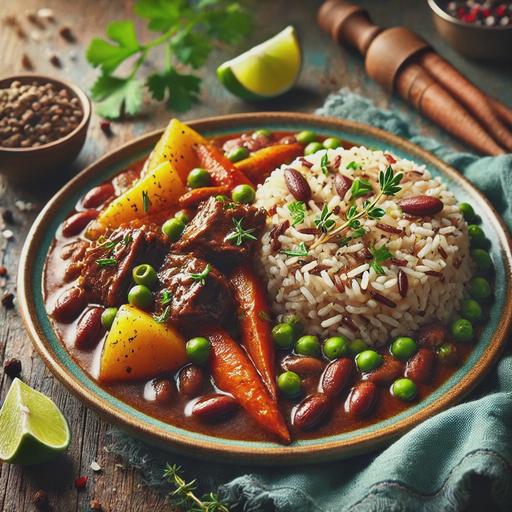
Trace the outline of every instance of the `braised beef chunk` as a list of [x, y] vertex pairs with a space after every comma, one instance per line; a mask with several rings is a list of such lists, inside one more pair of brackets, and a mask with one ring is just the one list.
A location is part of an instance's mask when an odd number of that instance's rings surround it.
[[216, 261], [228, 261], [234, 257], [242, 257], [250, 253], [253, 246], [265, 224], [266, 213], [263, 209], [259, 209], [249, 205], [219, 201], [212, 197], [200, 205], [197, 214], [186, 227], [179, 242], [175, 245], [175, 249], [180, 252], [185, 251], [198, 251], [207, 257], [212, 258]]
[[79, 285], [84, 289], [89, 302], [98, 303], [107, 306], [118, 306], [127, 302], [127, 294], [133, 267], [142, 263], [148, 263], [157, 268], [161, 264], [168, 249], [168, 244], [157, 225], [147, 225], [136, 227], [128, 225], [122, 226], [115, 230], [105, 239], [100, 239], [89, 247], [85, 252], [81, 261], [77, 262], [80, 267], [80, 274]]
[[173, 323], [189, 325], [193, 324], [200, 325], [210, 321], [219, 322], [225, 317], [232, 307], [232, 299], [226, 278], [212, 265], [192, 254], [175, 254], [169, 253], [158, 273], [159, 289], [155, 300], [157, 313], [168, 317]]

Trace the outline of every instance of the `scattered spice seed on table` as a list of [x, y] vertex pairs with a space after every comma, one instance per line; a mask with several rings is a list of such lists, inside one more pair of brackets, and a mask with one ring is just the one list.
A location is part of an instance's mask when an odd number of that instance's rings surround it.
[[9, 224], [13, 224], [14, 222], [14, 217], [12, 211], [8, 209], [6, 209], [2, 211], [2, 218], [5, 223]]
[[22, 364], [20, 360], [16, 358], [12, 358], [4, 362], [4, 370], [5, 374], [9, 376], [12, 380], [13, 379], [21, 374], [22, 368]]
[[94, 500], [91, 500], [89, 505], [92, 512], [102, 512], [103, 509], [101, 504], [98, 500], [92, 499]]
[[14, 306], [14, 294], [10, 292], [5, 292], [2, 297], [1, 302], [4, 308], [8, 309], [12, 309]]
[[7, 276], [7, 269], [4, 265], [0, 265], [0, 277], [3, 277]]
[[40, 510], [44, 511], [49, 510], [49, 499], [47, 493], [43, 490], [39, 490], [33, 495], [32, 500], [32, 502], [36, 507], [39, 511]]

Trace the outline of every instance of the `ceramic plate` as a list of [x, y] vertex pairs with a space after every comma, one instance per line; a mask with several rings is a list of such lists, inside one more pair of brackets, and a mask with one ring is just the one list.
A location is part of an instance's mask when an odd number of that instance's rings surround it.
[[263, 128], [284, 131], [314, 130], [321, 134], [332, 135], [372, 148], [387, 150], [427, 166], [434, 176], [440, 176], [459, 200], [473, 204], [481, 217], [486, 234], [492, 243], [491, 253], [496, 269], [495, 301], [492, 306], [489, 320], [468, 359], [443, 385], [425, 399], [394, 417], [354, 431], [317, 439], [297, 441], [288, 447], [268, 442], [253, 442], [222, 439], [181, 429], [144, 414], [107, 393], [77, 365], [57, 338], [45, 310], [42, 293], [42, 281], [45, 259], [57, 229], [82, 195], [94, 186], [110, 178], [147, 154], [161, 135], [161, 131], [150, 133], [101, 158], [78, 175], [56, 194], [40, 214], [31, 229], [21, 257], [18, 287], [20, 310], [34, 345], [51, 371], [86, 404], [97, 411], [109, 421], [149, 441], [178, 452], [221, 460], [279, 464], [322, 461], [345, 457], [373, 449], [389, 442], [422, 421], [460, 401], [481, 379], [496, 361], [505, 342], [507, 331], [512, 319], [511, 247], [507, 229], [489, 202], [466, 180], [453, 169], [420, 148], [391, 134], [362, 124], [302, 114], [282, 113], [259, 113], [226, 116], [196, 121], [189, 124], [207, 137]]

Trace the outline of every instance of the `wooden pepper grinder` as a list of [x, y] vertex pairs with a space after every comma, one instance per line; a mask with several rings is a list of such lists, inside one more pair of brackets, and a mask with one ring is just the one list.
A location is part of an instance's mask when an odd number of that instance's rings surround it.
[[[329, 33], [336, 42], [346, 44], [358, 49], [365, 59], [365, 67], [368, 74], [390, 92], [396, 91], [409, 103], [424, 115], [464, 142], [483, 153], [494, 155], [503, 154], [504, 150], [471, 114], [436, 79], [428, 70], [423, 67], [419, 60], [423, 55], [435, 54], [428, 43], [409, 29], [402, 27], [382, 29], [371, 22], [368, 14], [362, 7], [340, 0], [327, 0], [319, 10], [318, 19], [320, 26]], [[492, 120], [487, 119], [486, 128], [491, 131], [488, 124], [492, 124], [494, 128], [493, 134], [505, 147], [512, 146], [512, 133], [492, 113]], [[488, 106], [485, 95], [481, 94]], [[502, 133], [498, 137], [495, 132]]]

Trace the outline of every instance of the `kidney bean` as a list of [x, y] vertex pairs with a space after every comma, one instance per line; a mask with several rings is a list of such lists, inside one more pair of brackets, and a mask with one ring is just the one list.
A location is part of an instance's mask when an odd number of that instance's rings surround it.
[[62, 226], [62, 232], [63, 236], [68, 237], [76, 236], [93, 220], [98, 216], [99, 212], [96, 210], [89, 209], [91, 210], [85, 210], [74, 214], [65, 220]]
[[288, 168], [284, 170], [284, 179], [289, 192], [293, 195], [296, 200], [306, 202], [311, 198], [311, 189], [307, 181], [302, 174], [293, 168]]
[[101, 338], [104, 330], [101, 321], [101, 316], [104, 310], [102, 307], [93, 307], [86, 312], [79, 321], [76, 332], [75, 343], [75, 347], [81, 350], [89, 350], [95, 347]]
[[202, 370], [198, 367], [193, 365], [188, 365], [182, 369], [179, 373], [178, 378], [178, 383], [179, 391], [186, 396], [190, 398], [195, 397], [199, 395], [202, 389], [203, 385], [203, 374]]
[[83, 289], [79, 287], [72, 287], [62, 293], [58, 298], [51, 314], [55, 320], [65, 323], [68, 323], [74, 320], [82, 312], [86, 305], [85, 293]]
[[211, 395], [206, 395], [199, 399], [194, 405], [192, 409], [192, 415], [200, 420], [210, 422], [218, 421], [229, 414], [235, 411], [238, 407], [237, 401], [232, 396], [221, 394], [209, 394]]
[[144, 392], [144, 398], [151, 402], [155, 402], [161, 404], [168, 404], [171, 402], [173, 395], [173, 384], [170, 379], [160, 378], [155, 378], [147, 383]]
[[323, 366], [322, 362], [317, 358], [306, 356], [299, 356], [289, 355], [282, 360], [281, 365], [283, 370], [296, 372], [301, 377], [306, 377], [319, 374], [322, 372]]
[[339, 173], [335, 175], [334, 182], [335, 188], [340, 198], [343, 199], [348, 191], [352, 187], [353, 181], [349, 178]]
[[115, 192], [113, 185], [110, 183], [105, 183], [95, 187], [88, 192], [83, 198], [81, 203], [84, 208], [96, 208], [100, 206], [108, 199], [113, 196], [114, 196]]
[[373, 410], [377, 402], [378, 393], [378, 389], [374, 383], [369, 381], [362, 381], [351, 389], [350, 393], [345, 403], [345, 410], [349, 415], [360, 417], [368, 416]]
[[308, 430], [313, 428], [322, 422], [326, 417], [331, 407], [331, 402], [328, 396], [323, 393], [315, 393], [307, 397], [296, 406], [293, 418], [293, 422], [296, 427], [302, 430]]
[[328, 396], [330, 397], [334, 397], [340, 394], [348, 383], [354, 372], [354, 363], [351, 359], [345, 358], [341, 358], [331, 362], [325, 369], [320, 379], [320, 390]]
[[390, 384], [402, 374], [404, 370], [403, 364], [399, 361], [390, 355], [384, 353], [383, 357], [384, 361], [378, 368], [368, 373], [363, 374], [362, 379], [363, 380], [369, 381], [379, 386], [386, 386]]
[[408, 361], [405, 372], [405, 376], [417, 383], [427, 383], [432, 377], [434, 366], [435, 357], [433, 352], [431, 350], [424, 348], [420, 348], [416, 354]]
[[441, 324], [431, 324], [421, 327], [418, 333], [418, 343], [419, 345], [427, 348], [434, 349], [445, 342], [447, 334], [446, 327]]

